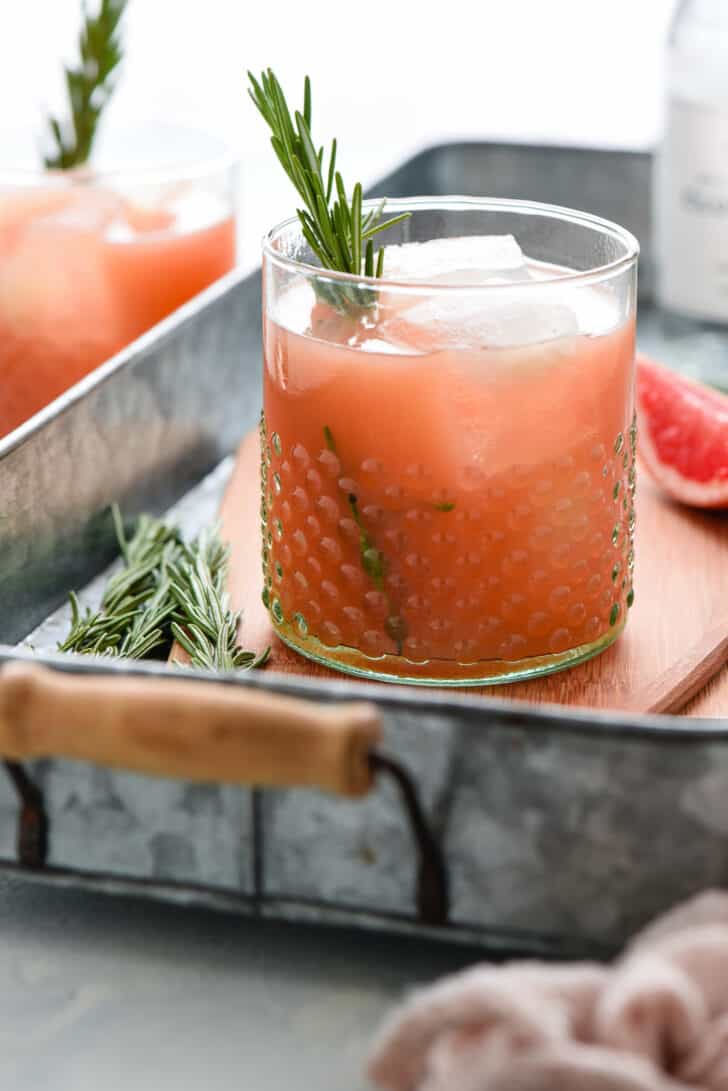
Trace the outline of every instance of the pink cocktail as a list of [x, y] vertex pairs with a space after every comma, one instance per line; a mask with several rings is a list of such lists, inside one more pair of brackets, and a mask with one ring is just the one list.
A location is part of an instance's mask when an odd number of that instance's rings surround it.
[[622, 630], [632, 598], [635, 437], [633, 391], [636, 242], [621, 229], [581, 214], [515, 202], [423, 201], [388, 203], [387, 211], [414, 213], [399, 229], [402, 245], [388, 247], [381, 282], [328, 273], [310, 266], [293, 222], [273, 232], [266, 246], [263, 504], [265, 595], [279, 636], [304, 654], [346, 671], [393, 680], [465, 684], [527, 677], [584, 659], [608, 646]]
[[217, 165], [193, 176], [148, 180], [146, 176], [95, 175], [89, 171], [0, 178], [0, 436], [6, 434], [130, 342], [231, 269], [235, 261], [234, 193], [230, 165]]

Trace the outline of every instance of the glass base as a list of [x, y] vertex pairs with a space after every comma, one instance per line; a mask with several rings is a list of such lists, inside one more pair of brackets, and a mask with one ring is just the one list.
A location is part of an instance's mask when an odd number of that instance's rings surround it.
[[624, 628], [625, 618], [597, 640], [563, 652], [514, 661], [486, 660], [464, 664], [449, 660], [411, 661], [404, 657], [389, 655], [371, 658], [356, 650], [346, 647], [328, 647], [312, 636], [302, 637], [285, 624], [275, 626], [276, 635], [293, 650], [308, 659], [339, 672], [372, 681], [426, 686], [459, 687], [489, 686], [524, 681], [564, 670], [597, 656], [614, 643]]

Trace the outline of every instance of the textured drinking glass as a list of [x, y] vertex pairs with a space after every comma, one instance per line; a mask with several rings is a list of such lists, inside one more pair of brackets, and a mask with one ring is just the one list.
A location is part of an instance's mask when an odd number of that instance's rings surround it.
[[412, 217], [383, 234], [386, 244], [425, 243], [388, 249], [383, 280], [326, 272], [313, 263], [295, 219], [276, 227], [264, 242], [264, 413], [262, 421], [262, 496], [264, 597], [279, 637], [303, 655], [336, 669], [380, 680], [459, 685], [517, 680], [556, 670], [594, 656], [617, 639], [632, 601], [636, 429], [633, 397], [637, 242], [622, 228], [583, 213], [523, 202], [454, 197], [389, 201], [386, 215], [410, 212]]
[[93, 369], [233, 267], [235, 259], [236, 164], [221, 148], [204, 135], [162, 126], [159, 130], [141, 130], [125, 139], [123, 165], [115, 169], [87, 167], [65, 172], [0, 168], [0, 437], [13, 429]]

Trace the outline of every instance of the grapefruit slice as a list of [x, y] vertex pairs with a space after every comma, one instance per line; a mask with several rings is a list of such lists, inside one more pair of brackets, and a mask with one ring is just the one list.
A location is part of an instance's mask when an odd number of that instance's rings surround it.
[[704, 508], [728, 508], [728, 396], [675, 373], [642, 355], [637, 356], [637, 403], [639, 423], [639, 451], [641, 460], [658, 484], [676, 500], [692, 506]]

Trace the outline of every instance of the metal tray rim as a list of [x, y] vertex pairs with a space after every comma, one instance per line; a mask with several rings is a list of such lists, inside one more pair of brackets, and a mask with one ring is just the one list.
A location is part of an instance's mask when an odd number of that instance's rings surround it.
[[284, 922], [293, 926], [353, 928], [424, 940], [450, 946], [486, 948], [492, 958], [499, 954], [549, 958], [610, 957], [617, 951], [614, 945], [573, 941], [560, 934], [470, 923], [430, 926], [398, 912], [378, 912], [326, 902], [312, 902], [297, 898], [275, 895], [263, 897], [172, 880], [156, 881], [67, 868], [51, 868], [35, 871], [10, 861], [0, 860], [0, 869], [4, 874], [15, 875], [38, 886], [74, 889], [78, 888], [107, 897], [124, 897], [148, 900], [159, 900], [182, 907], [196, 906], [218, 913], [233, 913], [252, 919]]
[[[554, 730], [588, 736], [604, 733], [607, 737], [641, 739], [675, 744], [728, 740], [728, 718], [693, 718], [674, 715], [629, 713], [616, 710], [567, 706], [549, 703], [535, 705], [523, 700], [468, 694], [461, 690], [443, 692], [411, 686], [362, 682], [348, 678], [332, 681], [263, 670], [254, 673], [212, 672], [190, 669], [184, 671], [183, 679], [255, 688], [317, 700], [370, 700], [382, 707], [404, 712], [454, 714], [461, 718], [482, 720], [486, 716], [514, 730], [537, 724]], [[15, 661], [34, 663], [69, 673], [114, 676], [135, 675], [162, 679], [180, 679], [180, 675], [164, 663], [126, 660], [116, 661], [95, 657], [82, 657], [64, 653], [44, 654], [0, 644], [0, 663]]]

